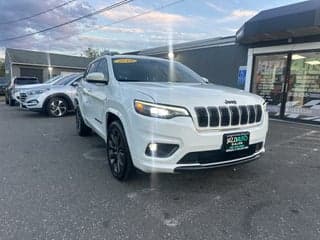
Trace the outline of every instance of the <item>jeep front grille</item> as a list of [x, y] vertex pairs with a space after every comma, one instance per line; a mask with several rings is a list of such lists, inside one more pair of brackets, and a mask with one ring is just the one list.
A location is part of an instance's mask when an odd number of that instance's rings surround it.
[[261, 122], [262, 116], [262, 109], [261, 105], [250, 105], [244, 106], [246, 105], [237, 106], [234, 105], [230, 106], [208, 107], [207, 108], [203, 107], [196, 107], [195, 110], [196, 115], [198, 124], [199, 127], [204, 128], [211, 127], [209, 128], [225, 127], [236, 126], [240, 125], [255, 124]]
[[196, 110], [198, 121], [199, 127], [204, 127], [208, 126], [208, 114], [206, 108], [202, 107], [198, 107], [194, 110]]

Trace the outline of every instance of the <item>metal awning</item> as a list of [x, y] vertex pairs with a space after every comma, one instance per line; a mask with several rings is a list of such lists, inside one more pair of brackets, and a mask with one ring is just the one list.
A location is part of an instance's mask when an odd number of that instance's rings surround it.
[[236, 41], [241, 44], [252, 44], [269, 41], [281, 40], [293, 38], [313, 36], [316, 35], [320, 35], [320, 0], [311, 0], [303, 2], [273, 9], [262, 11], [245, 23], [238, 31], [236, 35]]

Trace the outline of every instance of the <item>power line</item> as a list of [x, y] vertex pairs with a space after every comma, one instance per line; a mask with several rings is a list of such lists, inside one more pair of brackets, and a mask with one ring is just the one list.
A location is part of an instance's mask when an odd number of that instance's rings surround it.
[[48, 13], [57, 9], [65, 6], [71, 4], [71, 3], [77, 1], [75, 0], [71, 0], [69, 1], [64, 3], [48, 9], [34, 14], [26, 17], [19, 18], [14, 20], [10, 20], [6, 22], [0, 22], [0, 25], [11, 24], [27, 20], [44, 14]]
[[78, 35], [82, 35], [82, 34], [98, 30], [105, 27], [114, 25], [120, 23], [121, 23], [137, 18], [148, 14], [153, 12], [154, 11], [163, 9], [179, 3], [184, 1], [186, 0], [177, 0], [170, 3], [162, 5], [158, 7], [150, 9], [142, 13], [115, 21], [111, 23], [105, 25], [99, 26], [93, 29], [90, 29], [86, 31], [82, 31], [82, 32], [78, 34], [74, 34], [70, 36], [53, 39], [56, 41], [58, 41], [70, 38]]
[[20, 39], [35, 35], [41, 33], [53, 30], [54, 29], [73, 23], [78, 21], [101, 13], [112, 9], [129, 3], [135, 1], [133, 0], [124, 0], [119, 2], [118, 2], [109, 6], [105, 7], [90, 13], [74, 19], [57, 25], [47, 28], [34, 32], [27, 34], [9, 38], [4, 39], [0, 39], [0, 42], [9, 41]]

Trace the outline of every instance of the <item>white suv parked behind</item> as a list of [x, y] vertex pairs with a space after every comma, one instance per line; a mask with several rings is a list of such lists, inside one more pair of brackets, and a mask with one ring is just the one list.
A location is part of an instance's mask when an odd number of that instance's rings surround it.
[[55, 80], [45, 84], [41, 84], [34, 88], [30, 88], [26, 89], [20, 91], [20, 95], [19, 99], [22, 108], [25, 108], [31, 111], [38, 112], [46, 113], [51, 117], [63, 117], [69, 112], [74, 110], [74, 101], [76, 93], [76, 88], [80, 80], [83, 76], [83, 73], [76, 73], [61, 77]]
[[212, 168], [247, 162], [258, 158], [264, 151], [264, 145], [268, 128], [268, 115], [266, 111], [265, 101], [259, 96], [239, 90], [208, 83], [197, 74], [185, 66], [177, 62], [162, 59], [140, 56], [120, 55], [101, 57], [90, 64], [77, 89], [76, 104], [77, 131], [80, 136], [88, 135], [92, 129], [105, 140], [107, 149], [107, 157], [112, 174], [119, 180], [125, 180], [135, 167], [146, 172], [177, 172], [189, 170]]

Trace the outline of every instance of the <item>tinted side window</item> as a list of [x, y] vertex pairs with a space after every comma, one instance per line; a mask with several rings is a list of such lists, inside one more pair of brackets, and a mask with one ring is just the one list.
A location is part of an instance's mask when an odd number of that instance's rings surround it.
[[96, 72], [97, 67], [99, 63], [99, 61], [94, 62], [92, 63], [87, 71], [86, 75], [90, 74], [88, 73]]
[[96, 72], [100, 72], [104, 74], [105, 79], [108, 80], [109, 78], [108, 68], [107, 61], [106, 59], [101, 59], [99, 62], [99, 63], [96, 69]]
[[23, 78], [19, 77], [21, 78], [16, 78], [14, 81], [14, 83], [18, 85], [29, 84], [35, 84], [40, 82], [36, 79], [38, 78]]

